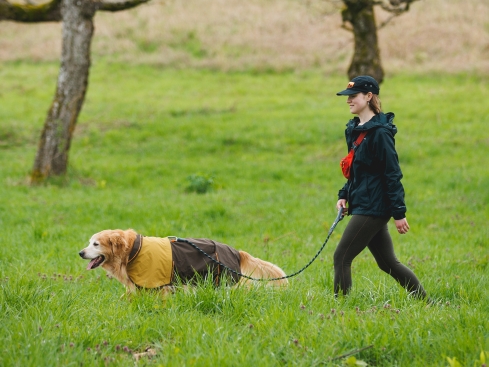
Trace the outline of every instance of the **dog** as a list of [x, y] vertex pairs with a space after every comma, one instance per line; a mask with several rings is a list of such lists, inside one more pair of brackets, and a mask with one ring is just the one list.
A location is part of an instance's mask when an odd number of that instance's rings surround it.
[[[161, 290], [165, 293], [172, 292], [176, 285], [188, 286], [196, 283], [198, 279], [206, 279], [211, 275], [216, 285], [226, 284], [239, 285], [249, 285], [259, 283], [265, 283], [270, 286], [279, 287], [288, 286], [287, 278], [268, 281], [254, 281], [239, 274], [258, 279], [270, 279], [287, 277], [284, 271], [276, 265], [252, 256], [244, 251], [239, 251], [225, 244], [210, 239], [194, 238], [183, 239], [176, 237], [150, 237], [142, 236], [132, 229], [124, 230], [116, 229], [114, 230], [104, 230], [95, 234], [90, 238], [88, 246], [79, 252], [79, 256], [83, 259], [90, 260], [86, 270], [91, 270], [100, 267], [126, 287], [126, 294], [133, 293], [139, 289], [156, 289]], [[214, 259], [227, 267], [220, 265], [192, 246], [192, 244], [196, 246]]]

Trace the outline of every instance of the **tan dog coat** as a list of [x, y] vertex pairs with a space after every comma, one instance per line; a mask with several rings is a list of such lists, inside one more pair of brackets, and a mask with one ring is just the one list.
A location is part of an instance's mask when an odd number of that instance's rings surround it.
[[[231, 272], [217, 264], [187, 243], [182, 242], [170, 241], [168, 237], [163, 238], [153, 237], [142, 237], [140, 250], [135, 257], [128, 262], [127, 272], [132, 282], [142, 288], [156, 288], [171, 284], [178, 279], [183, 283], [194, 282], [200, 278], [205, 279], [211, 273], [215, 282], [218, 286], [223, 277], [233, 283], [239, 280], [240, 276]], [[208, 239], [202, 239], [186, 238], [202, 250], [234, 271], [240, 272], [240, 255], [238, 251], [227, 245]]]

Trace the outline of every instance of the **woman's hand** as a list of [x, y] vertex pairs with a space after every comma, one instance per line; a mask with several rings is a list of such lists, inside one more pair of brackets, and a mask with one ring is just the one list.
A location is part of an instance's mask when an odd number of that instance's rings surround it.
[[410, 228], [406, 218], [402, 218], [404, 219], [396, 220], [395, 219], [395, 224], [397, 229], [400, 234], [406, 234], [409, 230]]
[[347, 201], [344, 199], [340, 199], [337, 201], [336, 208], [338, 212], [341, 209], [339, 208], [343, 208], [343, 216], [347, 214], [347, 209], [346, 205]]

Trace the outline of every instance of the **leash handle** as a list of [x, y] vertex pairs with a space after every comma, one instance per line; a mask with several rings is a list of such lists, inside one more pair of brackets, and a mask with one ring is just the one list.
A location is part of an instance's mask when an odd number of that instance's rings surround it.
[[345, 214], [343, 213], [346, 208], [340, 207], [340, 209], [338, 211], [337, 218], [336, 216], [335, 222], [339, 222], [340, 221], [344, 218]]

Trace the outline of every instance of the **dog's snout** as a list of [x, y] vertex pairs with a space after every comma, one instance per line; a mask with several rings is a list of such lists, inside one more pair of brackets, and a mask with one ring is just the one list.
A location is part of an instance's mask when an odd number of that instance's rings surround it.
[[84, 258], [85, 252], [84, 250], [83, 250], [79, 252], [80, 257]]

